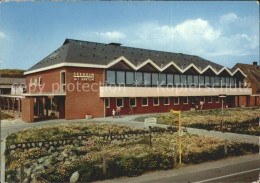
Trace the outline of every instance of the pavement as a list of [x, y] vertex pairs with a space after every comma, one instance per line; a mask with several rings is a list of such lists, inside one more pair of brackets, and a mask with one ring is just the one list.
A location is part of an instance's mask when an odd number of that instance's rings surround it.
[[123, 177], [101, 181], [96, 181], [96, 183], [125, 183], [129, 182], [134, 183], [158, 183], [189, 182], [195, 182], [199, 183], [206, 182], [253, 182], [259, 180], [260, 166], [260, 154], [255, 154], [253, 155], [248, 155], [224, 159], [216, 161], [208, 162], [195, 165], [191, 165], [175, 169], [150, 172], [141, 175], [137, 177]]

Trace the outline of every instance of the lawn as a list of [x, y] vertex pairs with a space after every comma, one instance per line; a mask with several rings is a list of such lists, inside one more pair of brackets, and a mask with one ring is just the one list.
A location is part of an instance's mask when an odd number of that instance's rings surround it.
[[[162, 133], [160, 134], [152, 134], [152, 147], [149, 146], [149, 136], [145, 135], [129, 137], [130, 140], [124, 141], [114, 141], [106, 142], [96, 137], [92, 136], [87, 141], [82, 141], [78, 144], [74, 144], [57, 147], [40, 148], [36, 147], [25, 150], [18, 149], [12, 153], [7, 153], [7, 161], [6, 165], [7, 169], [7, 179], [11, 182], [19, 181], [19, 174], [21, 163], [25, 165], [25, 178], [28, 181], [44, 179], [50, 182], [69, 182], [72, 173], [79, 172], [78, 182], [86, 182], [123, 176], [136, 176], [148, 171], [164, 169], [164, 170], [174, 168], [174, 145], [178, 145], [178, 138], [177, 133]], [[199, 163], [237, 155], [249, 154], [258, 152], [259, 147], [255, 145], [242, 142], [229, 142], [228, 155], [224, 154], [224, 140], [207, 136], [201, 136], [189, 134], [184, 134], [182, 138], [182, 162], [185, 164]], [[20, 142], [56, 139], [72, 137], [80, 133], [99, 133], [99, 134], [131, 132], [140, 131], [140, 129], [133, 129], [129, 127], [121, 126], [111, 124], [73, 123], [56, 126], [40, 128], [31, 128], [11, 135], [7, 137], [7, 145]], [[102, 173], [102, 163], [103, 155], [106, 155], [107, 171], [105, 177]]]
[[[258, 124], [260, 115], [260, 109], [250, 108], [238, 108], [234, 109], [223, 109], [223, 115], [224, 131], [229, 132], [239, 133], [253, 135], [260, 135], [260, 129]], [[220, 130], [220, 126], [222, 119], [222, 109], [215, 109], [213, 110], [189, 111], [183, 111], [181, 114], [181, 121], [183, 126], [190, 127], [205, 129], [210, 130]], [[138, 121], [143, 122], [145, 118], [149, 117], [153, 117], [157, 118], [157, 123], [161, 124], [172, 125], [177, 125], [178, 115], [167, 113], [162, 114], [157, 114], [146, 116], [139, 117], [134, 120]]]
[[14, 117], [8, 114], [1, 112], [1, 120], [10, 119], [14, 118]]

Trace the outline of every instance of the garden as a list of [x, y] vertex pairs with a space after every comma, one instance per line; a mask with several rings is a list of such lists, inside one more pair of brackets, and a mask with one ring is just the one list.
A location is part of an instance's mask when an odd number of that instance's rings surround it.
[[[173, 129], [161, 129], [157, 127], [152, 130], [152, 146], [149, 145], [150, 139], [146, 129], [140, 129], [104, 123], [69, 123], [57, 126], [37, 128], [30, 128], [11, 135], [7, 136], [6, 166], [7, 182], [17, 182], [22, 179], [25, 182], [87, 182], [97, 180], [108, 179], [123, 176], [137, 176], [149, 171], [173, 169], [179, 165], [174, 164], [174, 146], [178, 144], [178, 133], [175, 133]], [[208, 136], [201, 136], [185, 133], [182, 137], [182, 162], [184, 165], [193, 164], [225, 158], [229, 156], [235, 156], [256, 153], [259, 151], [259, 146], [243, 142], [228, 142], [228, 153], [225, 153], [224, 146], [224, 139], [219, 139]], [[59, 139], [62, 144], [62, 139], [74, 139], [73, 143], [64, 145], [57, 145], [53, 144], [49, 146], [35, 147], [30, 146], [30, 148], [10, 150], [10, 147], [14, 144], [27, 142], [46, 141]], [[114, 138], [104, 140], [105, 133], [113, 136], [117, 134], [123, 134], [127, 138], [123, 140], [112, 139]], [[78, 134], [96, 134], [88, 136], [86, 140], [76, 140]], [[103, 170], [104, 156], [106, 160], [106, 171], [105, 175]]]
[[8, 114], [1, 112], [1, 120], [11, 119], [15, 118], [14, 117]]
[[[260, 134], [259, 120], [260, 114], [260, 108], [236, 108], [234, 109], [223, 109], [223, 132], [227, 132], [244, 134], [253, 135], [259, 136]], [[202, 129], [211, 130], [221, 131], [222, 113], [222, 109], [213, 109], [211, 110], [188, 111], [184, 111], [181, 113], [181, 117], [182, 126]], [[175, 126], [179, 124], [177, 122], [179, 116], [168, 113], [158, 114], [138, 117], [134, 120], [138, 121], [143, 122], [145, 118], [149, 117], [153, 117], [157, 118], [157, 123], [162, 124], [171, 125]]]

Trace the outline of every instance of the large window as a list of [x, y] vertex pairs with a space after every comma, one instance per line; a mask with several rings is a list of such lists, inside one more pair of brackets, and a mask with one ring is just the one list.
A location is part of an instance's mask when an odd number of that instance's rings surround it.
[[136, 78], [135, 76], [136, 82], [137, 85], [142, 85], [143, 81], [143, 79], [142, 72], [136, 72]]
[[192, 97], [192, 104], [197, 104], [197, 97]]
[[230, 78], [228, 77], [226, 77], [226, 82], [227, 86], [230, 86]]
[[226, 86], [226, 81], [225, 77], [221, 77], [221, 86]]
[[205, 76], [205, 86], [210, 86], [210, 77], [209, 76]]
[[182, 85], [186, 85], [187, 83], [187, 76], [185, 75], [181, 75], [181, 83]]
[[148, 106], [148, 98], [142, 98], [142, 106]]
[[106, 108], [110, 108], [110, 98], [105, 98], [105, 102]]
[[123, 98], [117, 98], [116, 101], [116, 106], [123, 107], [124, 103], [123, 105]]
[[129, 85], [133, 85], [134, 83], [134, 72], [126, 72], [126, 84]]
[[193, 75], [188, 75], [187, 78], [187, 83], [189, 86], [193, 83], [192, 76]]
[[178, 85], [180, 85], [181, 81], [180, 79], [180, 75], [178, 74], [174, 74], [174, 82], [175, 86]]
[[173, 86], [174, 85], [173, 78], [173, 74], [167, 74], [167, 85], [169, 86]]
[[107, 84], [115, 84], [115, 71], [108, 71], [106, 72], [107, 74], [106, 73], [107, 78]]
[[136, 98], [129, 98], [129, 105], [133, 107], [136, 107]]
[[149, 86], [151, 85], [151, 73], [144, 73], [144, 85]]
[[156, 97], [154, 98], [153, 99], [153, 105], [155, 106], [159, 106], [159, 99], [160, 98]]
[[204, 86], [205, 81], [205, 77], [203, 76], [199, 76], [199, 84], [200, 86]]
[[159, 81], [159, 74], [157, 73], [152, 73], [152, 84], [153, 86], [157, 86]]
[[215, 77], [214, 76], [210, 76], [210, 82], [211, 86], [213, 86], [215, 82]]
[[183, 104], [188, 104], [188, 97], [183, 97]]
[[221, 77], [217, 76], [215, 78], [215, 84], [216, 86], [220, 86], [220, 78]]
[[164, 73], [160, 73], [159, 80], [159, 84], [163, 86], [165, 86], [167, 84], [166, 81], [166, 74]]
[[121, 85], [119, 84], [125, 84], [125, 72], [123, 71], [117, 71], [117, 84]]
[[212, 97], [208, 97], [208, 103], [212, 103]]
[[230, 79], [230, 83], [233, 88], [235, 85], [235, 78], [231, 77]]
[[198, 75], [194, 75], [193, 77], [195, 86], [198, 87], [199, 83], [199, 76]]

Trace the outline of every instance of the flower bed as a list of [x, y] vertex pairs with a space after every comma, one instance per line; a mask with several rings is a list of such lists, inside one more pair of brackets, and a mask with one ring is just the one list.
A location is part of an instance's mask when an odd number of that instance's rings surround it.
[[[10, 182], [15, 182], [19, 181], [20, 166], [24, 163], [24, 178], [27, 181], [40, 181], [42, 178], [51, 182], [68, 182], [75, 172], [79, 173], [78, 182], [86, 182], [122, 176], [136, 176], [151, 170], [168, 169], [174, 168], [174, 145], [178, 145], [178, 137], [176, 133], [164, 133], [160, 134], [152, 134], [152, 147], [149, 146], [149, 135], [144, 135], [138, 138], [133, 137], [132, 141], [121, 142], [117, 141], [105, 142], [98, 138], [93, 136], [79, 144], [67, 145], [59, 147], [39, 148], [40, 147], [22, 150], [18, 149], [14, 152], [6, 155], [7, 181]], [[224, 154], [224, 139], [187, 134], [182, 137], [182, 160], [184, 164], [199, 163], [235, 155], [240, 155], [254, 153], [258, 152], [258, 146], [252, 144], [229, 142], [228, 155]], [[138, 129], [132, 129], [128, 127], [104, 124], [88, 124], [73, 124], [61, 125], [61, 127], [52, 127], [37, 129], [29, 129], [10, 136], [7, 139], [8, 143], [18, 141], [22, 142], [29, 139], [30, 131], [38, 141], [48, 137], [43, 137], [42, 133], [53, 139], [52, 135], [59, 137], [65, 134], [69, 128], [73, 132], [70, 134], [77, 133], [83, 129], [89, 132], [94, 130], [104, 133], [109, 131], [120, 133], [124, 131], [141, 131]], [[102, 163], [103, 155], [106, 155], [107, 169], [107, 173], [105, 177], [102, 173]], [[42, 137], [35, 136], [37, 134]]]
[[[223, 112], [223, 130], [226, 132], [240, 133], [242, 134], [255, 135], [259, 136], [260, 134], [259, 120], [260, 114], [260, 109], [248, 108], [238, 108], [234, 109], [224, 109]], [[215, 130], [220, 131], [220, 126], [222, 119], [222, 109], [216, 109], [214, 110], [190, 111], [184, 111], [181, 113], [182, 119], [182, 126], [197, 128], [209, 130]], [[158, 114], [147, 116], [143, 116], [137, 118], [134, 120], [143, 122], [145, 117], [156, 117], [158, 123], [162, 124], [173, 125], [177, 125], [176, 121], [178, 121], [178, 116], [168, 113], [163, 114]]]

